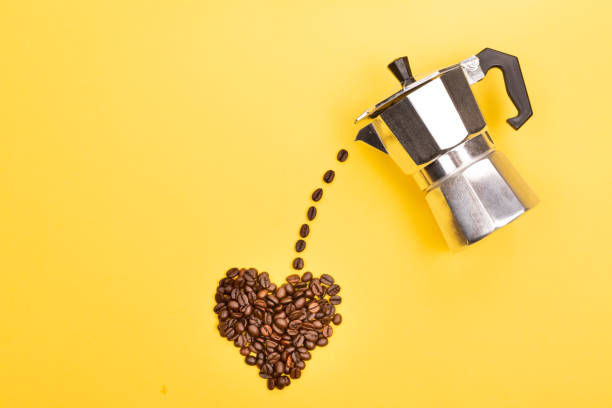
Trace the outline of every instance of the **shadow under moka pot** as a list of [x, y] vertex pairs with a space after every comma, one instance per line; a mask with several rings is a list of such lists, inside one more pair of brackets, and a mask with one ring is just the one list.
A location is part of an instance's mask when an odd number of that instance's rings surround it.
[[406, 56], [389, 63], [389, 68], [401, 83], [402, 89], [369, 109], [358, 117], [357, 121], [369, 117], [373, 121], [359, 131], [357, 138], [390, 155], [405, 173], [412, 175], [418, 184], [426, 193], [426, 199], [450, 247], [456, 248], [473, 244], [512, 221], [537, 204], [538, 199], [501, 152], [496, 151], [479, 108], [469, 85], [482, 80], [490, 68], [495, 67], [502, 69], [507, 92], [518, 111], [518, 115], [506, 121], [516, 130], [533, 114], [517, 57], [487, 48], [478, 54], [447, 68], [435, 72], [417, 81], [413, 77]]

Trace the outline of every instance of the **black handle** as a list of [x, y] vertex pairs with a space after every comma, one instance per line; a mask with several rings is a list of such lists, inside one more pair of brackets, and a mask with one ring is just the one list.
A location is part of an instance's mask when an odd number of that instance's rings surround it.
[[476, 55], [480, 61], [480, 66], [485, 75], [492, 66], [501, 69], [503, 74], [507, 93], [517, 109], [518, 115], [512, 118], [506, 120], [515, 130], [520, 128], [533, 114], [519, 62], [517, 57], [498, 51], [488, 48], [486, 48]]

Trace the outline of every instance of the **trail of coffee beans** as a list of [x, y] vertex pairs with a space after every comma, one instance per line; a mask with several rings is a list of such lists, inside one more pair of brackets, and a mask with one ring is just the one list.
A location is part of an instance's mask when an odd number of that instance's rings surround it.
[[[296, 252], [300, 253], [304, 251], [306, 247], [306, 243], [303, 238], [309, 237], [310, 227], [308, 223], [301, 225], [299, 232], [299, 236], [303, 239], [300, 239], [296, 242], [295, 247]], [[302, 270], [306, 264], [302, 257], [297, 257], [293, 260], [292, 265], [293, 269], [298, 270]], [[311, 196], [312, 201], [319, 202], [323, 196], [323, 188], [319, 187], [314, 190]], [[327, 184], [331, 183], [335, 178], [335, 174], [334, 170], [327, 170], [323, 176], [323, 181]], [[336, 159], [341, 163], [345, 162], [348, 157], [348, 150], [342, 149], [336, 154]], [[307, 218], [309, 221], [313, 221], [317, 215], [317, 210], [315, 206], [310, 206], [307, 211]]]
[[[333, 330], [330, 324], [339, 325], [342, 321], [342, 316], [336, 312], [336, 307], [342, 300], [339, 295], [340, 287], [331, 275], [323, 274], [316, 279], [311, 272], [304, 272], [301, 276], [294, 274], [287, 276], [286, 283], [278, 286], [271, 282], [267, 272], [259, 272], [254, 268], [245, 269], [231, 268], [219, 282], [215, 295], [216, 305], [213, 310], [218, 316], [219, 323], [217, 327], [221, 335], [234, 343], [244, 357], [246, 364], [257, 366], [259, 370], [259, 376], [267, 380], [268, 389], [282, 389], [301, 376], [301, 372], [311, 357], [310, 351], [318, 346], [322, 347], [328, 344], [328, 338], [332, 336]], [[295, 252], [302, 253], [306, 248], [305, 238], [309, 237], [310, 227], [306, 222], [299, 229], [299, 238], [295, 244]], [[294, 270], [304, 269], [305, 262], [302, 257], [296, 257], [291, 264]], [[312, 202], [319, 202], [323, 196], [323, 189], [319, 187], [311, 194]], [[323, 176], [323, 181], [328, 184], [334, 180], [336, 173], [332, 170], [327, 170]], [[310, 206], [306, 214], [308, 221], [313, 221], [317, 215], [316, 206]], [[348, 159], [348, 152], [342, 148], [337, 154], [337, 160], [342, 163]]]

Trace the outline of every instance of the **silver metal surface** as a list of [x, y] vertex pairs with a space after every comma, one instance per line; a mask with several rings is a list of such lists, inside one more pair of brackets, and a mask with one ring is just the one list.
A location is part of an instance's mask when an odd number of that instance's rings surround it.
[[514, 169], [502, 153], [493, 150], [486, 156], [443, 180], [427, 192], [426, 199], [449, 246], [454, 249], [473, 244], [517, 218], [536, 205], [538, 201], [535, 195]]
[[458, 144], [467, 137], [468, 133], [450, 96], [440, 78], [436, 78], [407, 96], [438, 147], [440, 151], [448, 149]]
[[421, 189], [429, 191], [443, 181], [457, 172], [460, 171], [494, 151], [494, 146], [492, 142], [483, 132], [472, 137], [465, 142], [447, 152], [434, 161], [413, 174], [413, 177]]
[[478, 56], [472, 56], [467, 59], [463, 61], [459, 64], [461, 67], [470, 85], [479, 81], [484, 78], [485, 75], [480, 66], [480, 62]]

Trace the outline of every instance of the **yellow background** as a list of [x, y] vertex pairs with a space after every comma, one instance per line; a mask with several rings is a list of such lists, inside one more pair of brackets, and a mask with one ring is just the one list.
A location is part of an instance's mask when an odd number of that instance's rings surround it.
[[[0, 274], [0, 407], [121, 407], [306, 406], [497, 407], [612, 407], [612, 314], [610, 109], [611, 9], [607, 2], [521, 1], [325, 1], [302, 2], [158, 1], [4, 1], [0, 7]], [[423, 73], [458, 62], [486, 46], [519, 56], [535, 116], [516, 133], [504, 121], [516, 113], [505, 93], [501, 74], [495, 70], [473, 88], [493, 137], [542, 201], [534, 211], [473, 247], [455, 254], [448, 251], [418, 187], [388, 158], [365, 145], [352, 143], [357, 131], [353, 118], [398, 87], [385, 65], [396, 56], [409, 55], [414, 73]], [[301, 379], [282, 392], [268, 392], [254, 368], [245, 366], [236, 348], [216, 334], [212, 295], [218, 280], [231, 265], [266, 269], [277, 282], [289, 273], [294, 243], [312, 192], [327, 168], [337, 169], [336, 181], [325, 190], [305, 253], [307, 270], [332, 273], [343, 287], [342, 322], [327, 348], [316, 350]], [[338, 166], [334, 153], [346, 145], [350, 160]]]

